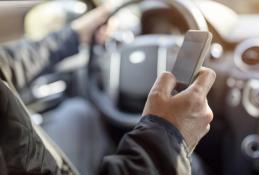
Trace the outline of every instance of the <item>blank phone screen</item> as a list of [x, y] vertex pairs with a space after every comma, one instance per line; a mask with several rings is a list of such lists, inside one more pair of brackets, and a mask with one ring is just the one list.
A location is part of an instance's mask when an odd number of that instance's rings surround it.
[[198, 33], [193, 34], [188, 34], [186, 35], [182, 46], [178, 54], [177, 59], [173, 68], [172, 72], [175, 76], [178, 83], [183, 84], [188, 86], [191, 82], [193, 78], [195, 75], [194, 74], [200, 61], [204, 61], [203, 54], [208, 38], [208, 35]]

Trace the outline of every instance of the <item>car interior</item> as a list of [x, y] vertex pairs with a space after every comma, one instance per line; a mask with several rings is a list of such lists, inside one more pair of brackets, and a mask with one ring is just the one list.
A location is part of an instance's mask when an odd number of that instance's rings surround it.
[[95, 39], [95, 33], [90, 44], [81, 46], [79, 54], [65, 59], [54, 67], [43, 72], [25, 89], [19, 94], [32, 114], [32, 121], [41, 126], [47, 119], [45, 116], [60, 105], [66, 99], [77, 97], [83, 98], [90, 102], [100, 113], [108, 133], [116, 145], [123, 135], [135, 126], [139, 120], [149, 91], [158, 75], [164, 71], [171, 71], [185, 34], [189, 29], [210, 31], [213, 35], [213, 39], [208, 57], [206, 58], [204, 66], [211, 68], [217, 73], [217, 79], [208, 97], [208, 101], [214, 114], [214, 119], [211, 125], [211, 130], [201, 141], [195, 151], [201, 160], [207, 175], [252, 175], [259, 174], [259, 22], [259, 0], [172, 0], [168, 1], [150, 0], [74, 0], [68, 1], [55, 0], [51, 1], [9, 1], [1, 2], [0, 9], [0, 43], [12, 43], [25, 37], [37, 41], [51, 32], [56, 31], [69, 24], [70, 22], [104, 3], [115, 4], [119, 7], [108, 19], [116, 19], [116, 29], [105, 43], [99, 44]]

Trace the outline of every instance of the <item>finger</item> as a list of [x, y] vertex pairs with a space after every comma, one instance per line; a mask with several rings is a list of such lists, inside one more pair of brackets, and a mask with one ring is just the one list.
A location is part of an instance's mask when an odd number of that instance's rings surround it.
[[216, 77], [216, 76], [215, 72], [211, 69], [203, 67], [202, 67], [196, 79], [192, 84], [189, 89], [198, 93], [202, 96], [206, 97], [211, 88], [215, 81]]
[[106, 38], [106, 34], [107, 26], [103, 26], [103, 27], [99, 29], [98, 34], [96, 36], [97, 43], [102, 44], [104, 44], [106, 40], [107, 36]]
[[106, 25], [105, 25], [100, 28], [96, 37], [98, 43], [100, 44], [104, 44], [107, 39], [111, 37], [114, 32], [116, 31], [117, 26], [117, 22], [115, 18], [111, 18]]
[[151, 92], [159, 92], [164, 95], [166, 96], [170, 96], [172, 91], [175, 87], [176, 83], [176, 80], [173, 74], [169, 72], [163, 72], [157, 79], [153, 86], [151, 90]]
[[94, 15], [100, 18], [100, 17], [103, 18], [107, 17], [112, 11], [112, 10], [111, 6], [106, 5], [102, 5], [104, 6], [101, 6], [91, 11], [90, 14], [92, 12]]

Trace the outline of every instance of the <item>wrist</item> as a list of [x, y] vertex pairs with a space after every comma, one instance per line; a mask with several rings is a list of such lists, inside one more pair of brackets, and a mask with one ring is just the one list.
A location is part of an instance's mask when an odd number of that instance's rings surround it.
[[155, 115], [151, 115], [151, 114], [149, 115], [144, 115], [141, 120], [141, 121], [145, 121], [146, 120], [151, 121], [158, 124], [160, 127], [164, 128], [169, 135], [173, 136], [177, 140], [179, 144], [183, 145], [184, 148], [187, 155], [190, 156], [192, 152], [189, 145], [187, 145], [185, 138], [181, 132], [173, 123], [162, 117]]
[[81, 43], [89, 43], [91, 39], [92, 36], [98, 27], [103, 23], [104, 23], [110, 13], [111, 13], [109, 8], [105, 6], [103, 6], [91, 11], [85, 15], [75, 20], [71, 23], [71, 27], [74, 31], [78, 33], [79, 39]]
[[184, 128], [180, 127], [177, 123], [177, 121], [170, 120], [167, 118], [159, 115], [153, 114], [145, 114], [144, 113], [143, 118], [147, 118], [147, 116], [150, 121], [153, 121], [157, 123], [161, 126], [165, 128], [167, 132], [176, 137], [178, 141], [183, 143], [185, 149], [188, 156], [190, 156], [195, 148], [197, 144], [197, 140], [192, 134], [187, 132]]

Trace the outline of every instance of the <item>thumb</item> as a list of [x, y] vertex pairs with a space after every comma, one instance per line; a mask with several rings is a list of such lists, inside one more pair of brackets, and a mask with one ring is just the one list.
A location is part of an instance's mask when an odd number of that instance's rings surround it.
[[176, 81], [175, 77], [172, 73], [168, 72], [163, 72], [157, 79], [154, 84], [150, 92], [153, 93], [155, 92], [162, 93], [160, 94], [168, 97], [171, 96], [171, 92], [172, 92], [176, 85]]
[[213, 85], [215, 81], [216, 77], [216, 76], [215, 72], [211, 69], [203, 67], [202, 67], [196, 79], [192, 84], [190, 87], [190, 91], [191, 90], [198, 92], [201, 96], [206, 97]]

